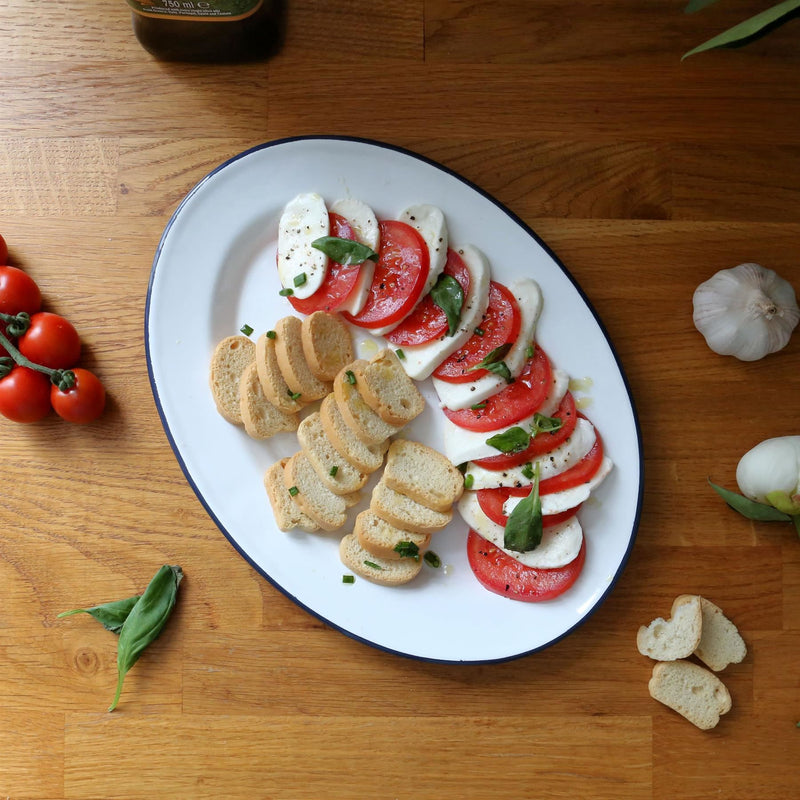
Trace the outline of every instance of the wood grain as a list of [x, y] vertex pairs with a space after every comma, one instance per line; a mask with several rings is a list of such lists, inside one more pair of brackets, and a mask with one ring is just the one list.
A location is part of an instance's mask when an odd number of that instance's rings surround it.
[[[752, 0], [731, 0], [687, 16], [684, 3], [451, 0], [290, 2], [285, 48], [269, 63], [216, 67], [159, 63], [139, 48], [124, 1], [71, 4], [9, 0], [0, 21], [0, 231], [10, 245], [10, 260], [38, 280], [48, 308], [71, 318], [84, 340], [84, 361], [109, 388], [109, 408], [97, 424], [77, 429], [52, 418], [27, 427], [0, 420], [0, 695], [0, 797], [27, 800], [174, 798], [586, 798], [787, 800], [800, 794], [796, 768], [800, 706], [800, 545], [790, 525], [750, 522], [726, 508], [706, 480], [733, 488], [739, 456], [763, 438], [799, 432], [800, 333], [779, 353], [749, 365], [711, 353], [692, 324], [692, 292], [716, 270], [753, 260], [773, 268], [800, 289], [800, 89], [797, 21], [745, 47], [680, 61], [681, 53], [763, 7]], [[313, 618], [254, 572], [225, 539], [194, 496], [170, 448], [150, 391], [143, 338], [144, 307], [153, 256], [166, 222], [187, 192], [220, 162], [268, 139], [318, 133], [379, 138], [440, 162], [495, 196], [540, 235], [582, 287], [609, 332], [631, 387], [641, 424], [646, 471], [641, 524], [627, 567], [606, 602], [573, 634], [542, 652], [504, 664], [450, 665], [418, 662], [368, 648]], [[673, 597], [698, 592], [718, 603], [741, 628], [749, 656], [721, 674], [733, 697], [733, 709], [711, 732], [701, 732], [647, 695], [652, 664], [634, 646], [637, 627], [668, 613]], [[116, 683], [115, 639], [86, 616], [58, 620], [60, 611], [140, 591], [161, 563], [181, 563], [187, 575], [166, 631], [128, 675], [118, 712], [106, 714]]]

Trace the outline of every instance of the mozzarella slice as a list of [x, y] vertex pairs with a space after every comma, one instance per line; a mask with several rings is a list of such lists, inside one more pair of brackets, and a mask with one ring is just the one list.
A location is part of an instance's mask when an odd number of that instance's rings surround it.
[[430, 259], [430, 265], [428, 277], [421, 296], [427, 295], [435, 284], [446, 263], [448, 246], [448, 233], [443, 212], [438, 207], [426, 204], [416, 204], [405, 209], [399, 216], [399, 220], [405, 222], [413, 227], [420, 233], [428, 248]]
[[[458, 427], [447, 418], [443, 417], [443, 450], [452, 463], [457, 464], [499, 455], [500, 451], [486, 443], [487, 439], [495, 435], [503, 433], [514, 427], [522, 427], [528, 431], [534, 420], [533, 414], [513, 424], [488, 432], [475, 432]], [[546, 399], [538, 412], [551, 417], [557, 409], [567, 391], [569, 383], [569, 374], [562, 370], [556, 368], [552, 373], [552, 383]]]
[[[508, 287], [518, 302], [521, 317], [519, 336], [503, 360], [514, 378], [518, 377], [526, 362], [528, 348], [534, 340], [535, 327], [542, 308], [542, 294], [538, 283], [528, 277], [513, 283]], [[472, 382], [464, 383], [450, 383], [433, 377], [433, 384], [442, 406], [452, 410], [464, 409], [484, 400], [500, 391], [508, 385], [503, 377], [490, 373]]]
[[468, 526], [509, 555], [527, 566], [537, 568], [555, 568], [567, 565], [576, 558], [580, 550], [583, 540], [582, 527], [575, 516], [560, 524], [544, 529], [542, 540], [534, 550], [522, 553], [504, 547], [504, 528], [487, 517], [480, 507], [476, 493], [472, 491], [465, 491], [458, 503], [458, 511]]
[[474, 329], [482, 318], [488, 305], [489, 296], [490, 266], [487, 257], [477, 248], [471, 245], [467, 245], [458, 251], [470, 274], [470, 287], [463, 304], [459, 325], [453, 336], [443, 335], [435, 340], [424, 344], [402, 347], [404, 357], [401, 362], [406, 372], [412, 379], [421, 380], [428, 378], [435, 368], [460, 347], [473, 335]]
[[[328, 259], [324, 253], [312, 247], [311, 243], [321, 237], [329, 235], [330, 230], [328, 210], [322, 197], [316, 193], [303, 193], [298, 195], [286, 205], [279, 221], [277, 266], [279, 278], [283, 288], [291, 289], [294, 295], [301, 300], [309, 297], [319, 289], [326, 275]], [[306, 278], [301, 282], [302, 275]]]

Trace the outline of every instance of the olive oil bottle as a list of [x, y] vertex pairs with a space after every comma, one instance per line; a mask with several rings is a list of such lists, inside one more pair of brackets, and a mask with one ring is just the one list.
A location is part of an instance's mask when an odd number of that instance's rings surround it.
[[254, 61], [268, 58], [278, 52], [282, 43], [285, 23], [285, 0], [127, 0], [132, 10], [132, 22], [135, 35], [145, 49], [159, 59], [167, 61], [184, 61], [217, 63]]

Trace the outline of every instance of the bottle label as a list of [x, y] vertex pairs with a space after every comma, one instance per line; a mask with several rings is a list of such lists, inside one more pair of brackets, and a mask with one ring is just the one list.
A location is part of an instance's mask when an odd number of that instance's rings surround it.
[[223, 21], [231, 21], [243, 19], [255, 13], [262, 4], [264, 0], [126, 0], [134, 12], [147, 17], [187, 20], [194, 19], [208, 21], [216, 20]]

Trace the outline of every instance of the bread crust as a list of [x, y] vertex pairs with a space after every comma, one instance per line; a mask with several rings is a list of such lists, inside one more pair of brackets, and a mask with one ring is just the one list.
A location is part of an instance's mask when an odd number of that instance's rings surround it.
[[255, 360], [255, 345], [247, 336], [237, 335], [225, 338], [216, 345], [211, 358], [209, 376], [210, 387], [217, 411], [229, 422], [236, 425], [243, 425], [241, 413], [239, 389], [241, 378], [249, 364]]

